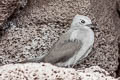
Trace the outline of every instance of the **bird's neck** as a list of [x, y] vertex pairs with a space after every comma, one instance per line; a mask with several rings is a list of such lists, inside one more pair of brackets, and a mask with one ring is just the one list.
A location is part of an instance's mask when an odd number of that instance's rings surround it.
[[83, 26], [78, 25], [80, 26], [71, 26], [70, 31], [79, 30], [83, 31], [82, 30], [84, 31], [85, 30], [91, 30], [90, 27], [86, 26], [81, 25]]

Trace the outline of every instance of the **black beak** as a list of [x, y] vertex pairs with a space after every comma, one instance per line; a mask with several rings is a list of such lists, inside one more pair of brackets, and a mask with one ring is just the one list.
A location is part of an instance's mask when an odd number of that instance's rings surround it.
[[92, 30], [98, 29], [96, 28], [97, 24], [90, 24], [86, 25], [88, 26], [92, 29], [94, 29]]

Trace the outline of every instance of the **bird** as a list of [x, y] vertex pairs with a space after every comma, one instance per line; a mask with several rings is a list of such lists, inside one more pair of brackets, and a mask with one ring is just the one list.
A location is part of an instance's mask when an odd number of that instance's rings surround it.
[[87, 57], [90, 53], [92, 49], [94, 42], [94, 33], [92, 29], [93, 28], [95, 27], [95, 24], [93, 24], [90, 18], [86, 16], [77, 14], [76, 13], [75, 17], [74, 17], [69, 30], [65, 33], [61, 35], [59, 39], [51, 48], [48, 54], [46, 54], [42, 56], [31, 59], [29, 59], [25, 61], [22, 61], [26, 63], [27, 62], [42, 62], [49, 63], [62, 67], [68, 67], [76, 65], [79, 61], [81, 61]]

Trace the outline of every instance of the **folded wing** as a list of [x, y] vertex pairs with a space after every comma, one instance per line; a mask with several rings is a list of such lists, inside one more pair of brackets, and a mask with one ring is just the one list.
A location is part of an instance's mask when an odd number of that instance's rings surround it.
[[76, 40], [72, 41], [68, 38], [70, 38], [70, 33], [69, 36], [66, 32], [66, 34], [62, 35], [57, 43], [56, 42], [54, 46], [53, 44], [53, 46], [50, 51], [50, 52], [44, 59], [44, 61], [50, 63], [54, 64], [58, 62], [63, 62], [67, 60], [80, 50], [80, 49], [82, 45], [81, 41]]

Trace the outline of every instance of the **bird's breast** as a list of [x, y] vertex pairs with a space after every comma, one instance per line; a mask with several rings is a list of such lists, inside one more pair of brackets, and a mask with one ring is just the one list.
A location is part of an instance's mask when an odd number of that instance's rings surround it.
[[73, 30], [70, 37], [70, 40], [74, 41], [75, 40], [79, 40], [83, 42], [94, 42], [94, 32], [90, 29], [79, 29], [77, 30]]

